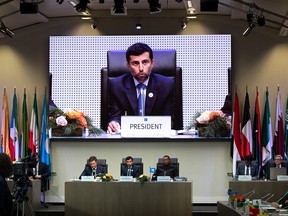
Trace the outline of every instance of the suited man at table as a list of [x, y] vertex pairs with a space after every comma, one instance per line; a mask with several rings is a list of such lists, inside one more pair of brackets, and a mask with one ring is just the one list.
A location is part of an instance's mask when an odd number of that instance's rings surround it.
[[140, 172], [140, 167], [134, 164], [133, 163], [133, 158], [131, 156], [127, 156], [125, 159], [125, 161], [126, 163], [121, 166], [121, 176], [132, 176], [134, 178], [138, 178], [140, 174], [143, 174], [141, 173]]
[[280, 154], [276, 155], [275, 154], [274, 160], [270, 160], [266, 163], [266, 167], [265, 171], [267, 172], [267, 175], [266, 175], [269, 180], [270, 178], [270, 168], [273, 167], [279, 168], [286, 167], [288, 166], [286, 165], [288, 164], [284, 163], [282, 155], [278, 155]]
[[[151, 72], [154, 65], [153, 51], [147, 44], [141, 43], [135, 43], [127, 49], [126, 54], [127, 66], [130, 72], [111, 80], [110, 87], [110, 100], [108, 117], [109, 115], [109, 121], [107, 129], [107, 133], [110, 133], [120, 131], [121, 127], [121, 116], [128, 115], [151, 116], [155, 115], [166, 116], [171, 116], [173, 128], [173, 117], [175, 102], [175, 88], [174, 81], [172, 78]], [[143, 98], [141, 104], [142, 107], [140, 107], [138, 99]]]
[[94, 176], [94, 178], [98, 175], [102, 173], [105, 174], [107, 173], [106, 168], [102, 166], [98, 166], [97, 163], [97, 158], [95, 156], [91, 156], [88, 160], [89, 164], [86, 164], [83, 171], [79, 177], [80, 180], [81, 178], [81, 176]]
[[250, 155], [246, 156], [245, 155], [244, 162], [240, 163], [237, 168], [236, 173], [237, 178], [240, 175], [251, 175], [252, 179], [254, 180], [258, 179], [258, 165], [255, 163], [253, 163], [253, 157]]
[[283, 208], [287, 209], [288, 207], [288, 190], [284, 195], [284, 196], [280, 198], [277, 202], [272, 202], [272, 205], [277, 208], [280, 209], [278, 208]]
[[177, 170], [176, 166], [173, 166], [170, 162], [170, 156], [168, 155], [164, 155], [163, 158], [163, 164], [160, 164], [157, 168], [155, 173], [153, 174], [152, 179], [152, 180], [156, 180], [157, 178], [157, 176], [170, 176], [172, 179], [176, 177]]

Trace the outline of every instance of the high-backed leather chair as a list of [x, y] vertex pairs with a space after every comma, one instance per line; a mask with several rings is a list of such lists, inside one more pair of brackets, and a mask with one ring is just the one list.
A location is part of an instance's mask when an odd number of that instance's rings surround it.
[[[155, 63], [152, 69], [152, 73], [156, 73], [173, 78], [175, 83], [175, 110], [174, 115], [173, 128], [178, 130], [183, 129], [182, 91], [182, 68], [176, 66], [176, 50], [153, 50], [153, 56]], [[129, 72], [127, 66], [126, 55], [126, 51], [122, 50], [118, 50], [114, 51], [107, 51], [107, 67], [101, 68], [101, 127], [103, 130], [107, 130], [108, 120], [109, 91], [109, 80]]]
[[[179, 165], [178, 158], [170, 158], [170, 164], [175, 167], [176, 167], [176, 176], [179, 176]], [[163, 158], [159, 158], [158, 161], [158, 163], [156, 165], [157, 168], [160, 167], [158, 166], [163, 164]]]
[[[143, 174], [143, 167], [144, 167], [143, 165], [142, 158], [133, 158], [133, 164], [134, 164], [139, 167], [139, 173], [140, 175]], [[122, 158], [122, 161], [120, 165], [120, 176], [121, 174], [121, 170], [122, 166], [126, 164], [126, 158]]]

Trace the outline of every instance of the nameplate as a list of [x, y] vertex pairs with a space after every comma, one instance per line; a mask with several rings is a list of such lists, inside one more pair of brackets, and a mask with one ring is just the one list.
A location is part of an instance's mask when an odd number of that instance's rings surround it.
[[158, 137], [156, 138], [170, 137], [171, 135], [171, 116], [122, 116], [121, 119], [121, 137], [128, 138], [133, 137], [131, 138], [138, 137]]
[[120, 176], [119, 179], [119, 181], [124, 182], [133, 182], [133, 177], [131, 176]]
[[81, 181], [94, 181], [94, 176], [81, 176]]
[[170, 176], [157, 176], [157, 182], [170, 182]]
[[252, 180], [252, 176], [250, 175], [238, 175], [238, 181], [251, 181]]
[[277, 175], [277, 181], [288, 181], [288, 175]]

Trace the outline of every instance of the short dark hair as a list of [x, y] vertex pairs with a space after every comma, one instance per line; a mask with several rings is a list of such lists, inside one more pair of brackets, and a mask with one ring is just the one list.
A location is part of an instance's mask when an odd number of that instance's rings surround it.
[[166, 157], [170, 160], [170, 156], [168, 155], [164, 155], [163, 158]]
[[248, 155], [244, 157], [244, 160], [247, 161], [253, 161], [254, 159], [252, 155]]
[[95, 156], [91, 156], [88, 160], [89, 162], [96, 161], [97, 163], [97, 158]]
[[152, 61], [153, 57], [153, 52], [152, 50], [147, 44], [143, 43], [136, 43], [132, 45], [127, 49], [126, 54], [126, 59], [128, 63], [130, 60], [130, 56], [133, 55], [138, 56], [144, 53], [145, 52], [149, 52], [149, 57]]
[[129, 156], [128, 156], [124, 159], [127, 161], [128, 160], [132, 160], [133, 162], [133, 157]]
[[13, 166], [12, 161], [9, 155], [5, 153], [0, 153], [0, 175], [4, 178], [5, 178], [11, 175], [13, 170]]

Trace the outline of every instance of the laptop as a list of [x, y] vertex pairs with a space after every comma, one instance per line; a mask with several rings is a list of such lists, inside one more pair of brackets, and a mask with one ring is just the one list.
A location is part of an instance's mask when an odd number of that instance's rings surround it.
[[277, 167], [270, 167], [270, 180], [277, 180], [277, 176], [280, 175], [287, 175], [287, 167], [275, 168]]

